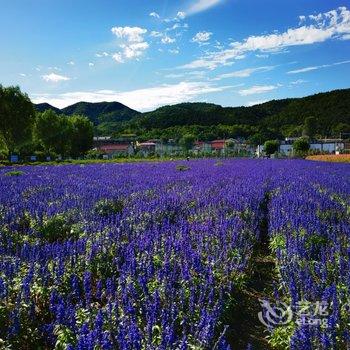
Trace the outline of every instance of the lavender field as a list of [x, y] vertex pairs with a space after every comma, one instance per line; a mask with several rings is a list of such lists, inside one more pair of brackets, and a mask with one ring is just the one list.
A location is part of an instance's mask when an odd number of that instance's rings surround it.
[[[217, 160], [210, 159], [185, 162], [44, 166], [4, 167], [0, 169], [0, 349], [182, 349], [258, 349], [280, 349], [346, 349], [350, 347], [350, 165], [294, 160]], [[242, 307], [244, 290], [249, 288], [260, 261], [266, 261], [270, 271], [263, 287], [255, 286], [256, 309]], [[251, 328], [239, 329], [238, 319], [250, 319]], [[270, 301], [260, 307], [259, 298]], [[250, 332], [262, 338], [255, 341]], [[272, 310], [271, 304], [280, 306]]]

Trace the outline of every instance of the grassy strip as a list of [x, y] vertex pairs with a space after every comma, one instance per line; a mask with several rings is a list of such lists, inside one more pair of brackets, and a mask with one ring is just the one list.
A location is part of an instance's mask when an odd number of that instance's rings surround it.
[[0, 162], [0, 166], [21, 166], [34, 165], [32, 166], [39, 165], [51, 165], [58, 166], [56, 165], [78, 164], [85, 164], [120, 163], [124, 163], [147, 162], [158, 162], [163, 161], [180, 160], [184, 160], [184, 157], [177, 157], [179, 158], [171, 157], [165, 157], [161, 158], [126, 158], [104, 159], [91, 159], [71, 160], [55, 161], [35, 162], [13, 163], [7, 161], [3, 162]]

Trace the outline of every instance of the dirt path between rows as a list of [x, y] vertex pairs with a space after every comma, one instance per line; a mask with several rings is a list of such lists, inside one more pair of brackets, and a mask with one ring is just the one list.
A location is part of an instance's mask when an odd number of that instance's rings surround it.
[[258, 313], [263, 311], [259, 299], [265, 299], [269, 300], [273, 299], [273, 288], [276, 277], [275, 268], [275, 260], [271, 252], [269, 245], [267, 211], [268, 195], [262, 207], [264, 215], [260, 223], [260, 239], [256, 244], [250, 264], [248, 268], [247, 281], [244, 287], [236, 291], [232, 295], [232, 302], [226, 315], [225, 320], [229, 326], [226, 332], [226, 338], [230, 345], [232, 350], [244, 350], [248, 349], [259, 350], [267, 350], [272, 349], [267, 342], [266, 336], [269, 334], [266, 328], [258, 319]]

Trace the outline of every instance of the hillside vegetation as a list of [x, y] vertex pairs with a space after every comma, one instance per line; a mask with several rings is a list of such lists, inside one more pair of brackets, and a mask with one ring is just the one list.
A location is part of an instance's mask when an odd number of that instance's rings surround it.
[[35, 109], [42, 111], [51, 108], [66, 115], [78, 114], [87, 116], [94, 124], [97, 132], [102, 135], [110, 135], [119, 136], [123, 134], [135, 133], [140, 139], [157, 138], [167, 139], [171, 138], [178, 139], [185, 134], [192, 134], [199, 140], [209, 140], [217, 138], [238, 137], [248, 138], [254, 143], [261, 143], [268, 139], [292, 136], [299, 136], [303, 133], [305, 126], [305, 119], [313, 117], [312, 134], [324, 137], [338, 136], [342, 133], [350, 132], [350, 89], [343, 89], [313, 95], [301, 98], [294, 98], [270, 101], [265, 103], [249, 107], [223, 107], [219, 105], [208, 103], [184, 103], [161, 107], [153, 111], [145, 113], [140, 113], [117, 102], [108, 102], [94, 103], [80, 102], [60, 110], [46, 104], [37, 105]]

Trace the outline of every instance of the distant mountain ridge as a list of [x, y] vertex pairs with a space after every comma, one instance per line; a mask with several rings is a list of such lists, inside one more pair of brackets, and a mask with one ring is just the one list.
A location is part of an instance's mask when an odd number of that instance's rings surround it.
[[273, 100], [260, 104], [247, 107], [243, 106], [239, 107], [223, 107], [219, 105], [208, 103], [183, 103], [170, 106], [161, 107], [151, 112], [144, 113], [139, 121], [144, 127], [161, 128], [165, 128], [180, 125], [205, 125], [203, 126], [223, 124], [227, 125], [242, 124], [251, 125], [274, 124], [283, 125], [303, 123], [306, 117], [313, 116], [321, 120], [328, 125], [331, 122], [350, 122], [350, 89], [342, 89], [299, 98], [290, 98], [278, 100]]
[[35, 105], [36, 111], [43, 112], [50, 109], [60, 114], [69, 115], [77, 114], [86, 116], [96, 125], [104, 123], [113, 123], [124, 122], [129, 120], [141, 114], [139, 112], [134, 110], [118, 102], [100, 102], [96, 103], [86, 102], [79, 102], [61, 109], [55, 107], [47, 103], [41, 103]]
[[46, 103], [35, 106], [38, 111], [43, 111], [51, 108], [58, 113], [69, 115], [74, 114], [82, 114], [87, 116], [103, 134], [108, 135], [118, 133], [122, 133], [127, 130], [132, 130], [140, 134], [154, 130], [154, 136], [160, 136], [164, 130], [179, 128], [188, 128], [184, 131], [190, 130], [191, 125], [209, 128], [221, 125], [234, 126], [240, 126], [246, 129], [245, 134], [260, 132], [259, 130], [271, 130], [270, 134], [279, 137], [293, 133], [299, 134], [306, 117], [315, 117], [317, 121], [319, 134], [327, 136], [338, 133], [334, 130], [348, 130], [350, 126], [350, 88], [325, 92], [299, 98], [290, 98], [271, 101], [248, 107], [224, 107], [210, 103], [183, 103], [161, 107], [151, 112], [141, 113], [129, 108], [118, 102], [103, 102], [97, 103], [79, 102], [60, 110]]

